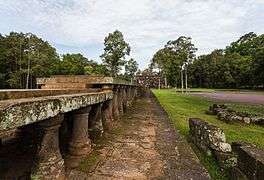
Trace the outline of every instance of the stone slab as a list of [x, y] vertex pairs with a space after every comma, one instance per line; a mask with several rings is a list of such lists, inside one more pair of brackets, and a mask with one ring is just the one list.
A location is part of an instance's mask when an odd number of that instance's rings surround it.
[[113, 98], [113, 92], [108, 90], [106, 91], [99, 92], [93, 93], [84, 93], [64, 95], [54, 96], [41, 97], [37, 98], [29, 98], [12, 100], [8, 100], [0, 101], [0, 133], [4, 133], [2, 132], [13, 129], [32, 123], [47, 119], [48, 118], [53, 117], [59, 114], [59, 113], [63, 113], [71, 111], [94, 104], [102, 102]]
[[104, 84], [123, 85], [136, 85], [133, 83], [120, 79], [112, 77], [97, 76], [81, 75], [73, 75], [75, 76], [67, 75], [56, 75], [58, 76], [53, 76], [50, 78], [39, 78], [37, 79], [37, 83], [38, 85], [42, 85], [52, 83], [50, 84], [59, 83], [77, 83], [94, 84]]

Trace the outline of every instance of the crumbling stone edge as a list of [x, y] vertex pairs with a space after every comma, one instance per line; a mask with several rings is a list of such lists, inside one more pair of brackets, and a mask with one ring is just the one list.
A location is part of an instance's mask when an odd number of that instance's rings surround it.
[[249, 124], [254, 124], [262, 126], [264, 126], [264, 117], [260, 117], [256, 115], [244, 112], [239, 112], [227, 107], [226, 105], [222, 104], [212, 104], [214, 105], [210, 106], [208, 111], [206, 111], [207, 114], [212, 115], [217, 115], [218, 119], [227, 123], [240, 122], [238, 123]]
[[226, 138], [224, 133], [221, 129], [202, 120], [198, 118], [189, 118], [190, 135], [191, 141], [203, 152], [210, 156], [213, 156], [217, 161], [222, 169], [226, 169], [230, 174], [230, 178], [233, 180], [245, 180], [250, 179], [259, 180], [263, 179], [264, 175], [264, 150], [256, 147], [256, 146], [248, 143], [242, 142], [233, 142], [232, 145], [226, 142]]

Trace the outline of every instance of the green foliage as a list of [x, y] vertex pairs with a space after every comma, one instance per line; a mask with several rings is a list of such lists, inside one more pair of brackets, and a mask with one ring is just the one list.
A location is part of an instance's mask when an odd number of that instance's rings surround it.
[[[36, 78], [43, 77], [48, 77], [52, 75], [60, 74], [67, 75], [81, 75], [85, 74], [92, 75], [102, 75], [109, 76], [110, 74], [106, 65], [99, 64], [92, 60], [89, 60], [80, 53], [76, 54], [65, 54], [60, 58], [56, 51], [57, 50], [48, 43], [35, 35], [31, 33], [23, 33], [11, 32], [10, 34], [3, 36], [0, 33], [0, 88], [36, 88]], [[120, 43], [114, 44], [118, 46], [121, 44]], [[120, 33], [117, 33], [119, 38]]]
[[130, 47], [128, 43], [126, 42], [125, 41], [123, 36], [121, 32], [117, 30], [112, 33], [108, 33], [110, 34], [104, 39], [104, 46], [105, 44], [104, 52], [101, 56], [103, 62], [106, 66], [110, 72], [111, 76], [117, 76], [119, 72], [121, 69], [121, 67], [125, 65], [125, 56], [130, 54]]
[[61, 64], [60, 65], [60, 72], [61, 74], [70, 75], [83, 75], [85, 72], [85, 65], [86, 67], [89, 63], [87, 58], [86, 58], [82, 55], [78, 53], [79, 54], [67, 54], [63, 55]]
[[[244, 125], [237, 123], [232, 124], [228, 124], [224, 122], [217, 119], [216, 116], [207, 115], [205, 112], [212, 104], [218, 102], [213, 101], [213, 102], [206, 99], [202, 97], [191, 96], [187, 95], [183, 95], [172, 90], [153, 90], [153, 91], [161, 103], [161, 104], [165, 109], [168, 113], [175, 125], [180, 132], [186, 136], [188, 135], [189, 128], [188, 125], [188, 118], [193, 117], [200, 118], [223, 129], [226, 135], [228, 142], [239, 141], [243, 141], [255, 144], [260, 147], [264, 148], [264, 140], [263, 138], [264, 134], [263, 127], [255, 125]], [[235, 103], [226, 103], [232, 107], [236, 107], [236, 110], [242, 110], [246, 108], [250, 112], [259, 114], [263, 114], [263, 105], [246, 105]]]
[[[254, 80], [256, 81], [254, 81], [256, 85], [260, 85], [264, 86], [264, 44], [262, 47], [257, 49], [255, 55], [253, 57], [254, 61], [253, 59], [253, 63], [254, 77], [255, 77]], [[263, 43], [264, 41], [264, 36], [262, 36], [263, 38]]]
[[83, 68], [85, 68], [85, 74], [90, 75], [99, 75], [106, 76], [110, 76], [110, 74], [106, 66], [102, 64], [101, 64], [93, 63], [95, 64], [87, 65]]
[[33, 87], [35, 78], [38, 77], [48, 76], [57, 72], [56, 68], [59, 63], [59, 58], [55, 49], [48, 42], [44, 41], [40, 38], [33, 34], [29, 33], [20, 33], [12, 32], [8, 35], [4, 36], [0, 36], [0, 74], [1, 88], [25, 88], [28, 81], [29, 87]]
[[156, 52], [152, 59], [152, 67], [154, 67], [158, 68], [162, 75], [166, 77], [168, 81], [168, 84], [172, 86], [177, 86], [178, 83], [179, 85], [180, 73], [180, 66], [181, 66], [185, 63], [189, 64], [191, 60], [195, 57], [195, 53], [197, 49], [194, 46], [191, 42], [191, 38], [189, 37], [181, 36], [176, 40], [167, 42], [167, 43], [164, 48], [163, 48]]
[[126, 62], [125, 67], [125, 75], [126, 79], [130, 79], [134, 77], [136, 72], [137, 72], [138, 68], [138, 63], [132, 58]]
[[188, 77], [189, 83], [192, 87], [215, 88], [247, 88], [264, 87], [264, 35], [259, 36], [252, 32], [244, 35], [224, 49], [218, 49], [206, 55], [202, 55], [195, 59], [195, 52], [197, 50], [191, 42], [191, 38], [182, 36], [174, 41], [170, 41], [161, 49], [156, 52], [152, 59], [151, 66], [154, 68], [158, 68], [161, 73], [161, 75], [167, 78], [169, 85], [176, 86], [180, 84], [180, 66], [187, 62]]
[[189, 69], [190, 79], [191, 83], [193, 87], [220, 88], [242, 88], [263, 87], [264, 85], [264, 35], [257, 36], [257, 35], [251, 32], [243, 36], [236, 41], [232, 43], [223, 50], [216, 50], [211, 53], [207, 55], [203, 55], [197, 58], [191, 65]]

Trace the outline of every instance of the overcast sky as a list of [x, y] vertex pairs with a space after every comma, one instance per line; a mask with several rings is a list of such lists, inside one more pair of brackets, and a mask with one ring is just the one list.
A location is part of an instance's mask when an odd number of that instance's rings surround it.
[[264, 0], [0, 0], [0, 34], [6, 34], [11, 31], [24, 32], [31, 32], [48, 41], [57, 48], [59, 53], [75, 53], [79, 52], [90, 58], [94, 59], [100, 62], [99, 56], [103, 53], [103, 44], [104, 38], [108, 33], [118, 29], [123, 33], [126, 41], [130, 44], [132, 49], [131, 56], [137, 60], [141, 69], [146, 67], [154, 53], [163, 46], [167, 41], [177, 39], [180, 35], [191, 36], [195, 45], [198, 49], [197, 55], [207, 53], [217, 48], [223, 48], [231, 42], [235, 40], [245, 33], [253, 31], [258, 34], [264, 34]]

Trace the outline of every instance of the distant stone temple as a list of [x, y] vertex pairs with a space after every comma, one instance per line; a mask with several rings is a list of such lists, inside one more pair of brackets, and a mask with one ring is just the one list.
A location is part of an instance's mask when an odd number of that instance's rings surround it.
[[159, 75], [136, 75], [136, 80], [137, 84], [147, 87], [152, 88], [163, 88], [167, 87], [167, 83], [165, 78], [164, 78]]

